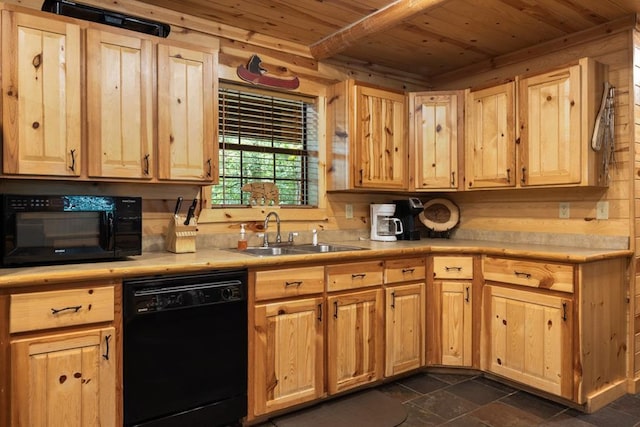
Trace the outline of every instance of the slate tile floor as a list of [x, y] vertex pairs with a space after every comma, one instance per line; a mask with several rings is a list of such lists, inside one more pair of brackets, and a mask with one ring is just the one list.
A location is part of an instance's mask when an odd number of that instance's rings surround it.
[[431, 426], [476, 427], [486, 426], [493, 427], [563, 426], [574, 427], [640, 427], [640, 395], [626, 395], [593, 414], [585, 414], [579, 411], [510, 387], [478, 375], [420, 373], [410, 377], [380, 386], [379, 390], [396, 399], [401, 400], [407, 409], [408, 418], [400, 427], [426, 427]]
[[[640, 394], [623, 396], [595, 413], [585, 414], [579, 411], [510, 387], [479, 375], [420, 373], [406, 378], [379, 386], [379, 390], [391, 397], [400, 400], [407, 409], [408, 417], [400, 427], [428, 427], [435, 426], [458, 427], [528, 427], [532, 426], [549, 427], [640, 427]], [[266, 422], [257, 427], [270, 427], [274, 425], [270, 422]]]

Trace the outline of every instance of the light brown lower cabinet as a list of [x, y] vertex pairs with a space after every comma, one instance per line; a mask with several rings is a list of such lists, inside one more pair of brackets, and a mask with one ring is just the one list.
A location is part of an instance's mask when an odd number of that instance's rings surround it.
[[573, 307], [571, 295], [559, 296], [530, 291], [497, 286], [487, 285], [485, 289], [486, 304], [491, 322], [488, 326], [491, 339], [488, 364], [489, 371], [531, 386], [543, 391], [569, 399], [573, 399], [573, 374], [572, 370], [573, 350]]
[[384, 308], [382, 288], [337, 295], [330, 295], [327, 299], [328, 319], [327, 340], [328, 350], [327, 372], [328, 393], [332, 394], [381, 379], [383, 371], [383, 312]]
[[12, 426], [16, 427], [45, 426], [116, 426], [116, 368], [115, 327], [106, 327], [78, 332], [44, 335], [40, 337], [12, 340], [10, 344], [12, 362], [11, 387]]
[[400, 373], [419, 368], [423, 365], [424, 355], [424, 325], [425, 311], [424, 282], [404, 284], [386, 288], [385, 327], [385, 376], [389, 377]]
[[255, 416], [316, 399], [322, 396], [324, 380], [323, 297], [313, 297], [286, 301], [255, 305], [254, 313], [254, 337], [253, 372], [254, 390], [253, 403]]

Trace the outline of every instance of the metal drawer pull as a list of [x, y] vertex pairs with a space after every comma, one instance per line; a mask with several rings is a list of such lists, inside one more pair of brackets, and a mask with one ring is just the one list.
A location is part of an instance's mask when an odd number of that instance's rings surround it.
[[317, 320], [321, 322], [322, 320], [322, 308], [323, 304], [321, 303], [319, 303], [318, 306], [318, 315]]
[[110, 352], [109, 346], [109, 342], [111, 338], [111, 335], [107, 335], [105, 336], [105, 340], [106, 352], [102, 356], [104, 360], [109, 360]]
[[565, 302], [562, 303], [563, 310], [563, 314], [562, 318], [564, 322], [565, 321], [567, 320], [567, 303]]
[[82, 307], [82, 305], [77, 305], [79, 306], [71, 306], [59, 309], [51, 308], [52, 314], [55, 315], [65, 311], [70, 311], [72, 310], [77, 313]]
[[295, 286], [299, 286], [302, 285], [303, 282], [301, 281], [294, 281], [290, 282], [285, 282], [285, 287]]
[[452, 271], [458, 271], [458, 272], [462, 271], [462, 267], [456, 266], [451, 267], [445, 266], [445, 271], [449, 272]]
[[391, 294], [392, 299], [391, 304], [391, 308], [395, 309], [395, 291], [392, 291]]
[[468, 302], [470, 301], [470, 289], [467, 285], [466, 290], [466, 294], [465, 301]]
[[365, 273], [362, 273], [358, 274], [352, 274], [352, 279], [360, 278], [362, 279], [366, 277], [366, 274]]
[[413, 268], [405, 268], [407, 269], [402, 269], [402, 270], [403, 275], [405, 273], [412, 273], [416, 270]]
[[531, 278], [531, 274], [529, 273], [514, 271], [514, 274], [518, 277], [525, 277], [523, 278], [529, 279]]
[[336, 320], [338, 317], [338, 303], [336, 300], [334, 303], [334, 314], [333, 316]]

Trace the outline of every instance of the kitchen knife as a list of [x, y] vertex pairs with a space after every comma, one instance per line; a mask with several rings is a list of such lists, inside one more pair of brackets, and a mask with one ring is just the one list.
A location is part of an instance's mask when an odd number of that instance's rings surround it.
[[177, 199], [174, 211], [174, 216], [178, 216], [183, 200], [183, 197], [181, 196], [177, 198]]
[[189, 225], [189, 224], [191, 220], [194, 215], [195, 209], [197, 205], [197, 199], [194, 199], [190, 207], [189, 207], [186, 219], [184, 223], [184, 225]]

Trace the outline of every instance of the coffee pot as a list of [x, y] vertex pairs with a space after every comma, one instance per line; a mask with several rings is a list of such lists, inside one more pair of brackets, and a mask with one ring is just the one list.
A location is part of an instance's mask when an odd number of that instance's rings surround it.
[[370, 204], [371, 231], [370, 240], [381, 241], [397, 241], [397, 235], [403, 234], [403, 226], [400, 219], [393, 217], [396, 208], [396, 204]]

